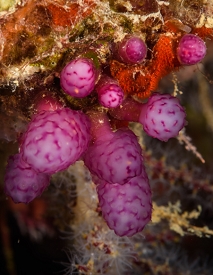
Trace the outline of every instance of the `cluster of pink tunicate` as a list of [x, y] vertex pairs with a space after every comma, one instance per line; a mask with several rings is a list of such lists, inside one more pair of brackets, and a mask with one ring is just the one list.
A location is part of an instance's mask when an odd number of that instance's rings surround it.
[[[41, 194], [48, 186], [52, 174], [65, 170], [77, 161], [82, 159], [91, 173], [93, 180], [97, 187], [97, 192], [102, 215], [110, 229], [114, 230], [118, 236], [131, 236], [141, 231], [150, 220], [152, 211], [151, 192], [142, 154], [142, 150], [136, 135], [128, 128], [121, 128], [113, 130], [110, 123], [110, 117], [117, 120], [132, 121], [141, 123], [145, 132], [152, 137], [164, 141], [177, 136], [179, 132], [186, 124], [186, 114], [178, 99], [169, 94], [153, 93], [147, 102], [139, 102], [130, 97], [126, 97], [118, 82], [110, 76], [97, 70], [93, 60], [83, 57], [77, 57], [66, 65], [61, 72], [60, 79], [61, 87], [65, 93], [72, 97], [79, 98], [87, 97], [91, 93], [95, 94], [99, 103], [99, 107], [93, 108], [88, 107], [86, 111], [73, 110], [63, 105], [50, 95], [35, 102], [35, 113], [32, 117], [26, 131], [21, 137], [19, 153], [9, 158], [5, 176], [5, 193], [12, 198], [14, 202], [28, 203]], [[140, 63], [146, 58], [147, 48], [143, 40], [134, 36], [128, 36], [116, 46], [116, 50], [113, 54], [117, 57], [119, 61], [130, 65]], [[205, 44], [201, 39], [193, 35], [185, 35], [180, 41], [177, 51], [177, 56], [182, 64], [188, 65], [198, 63], [205, 55]]]

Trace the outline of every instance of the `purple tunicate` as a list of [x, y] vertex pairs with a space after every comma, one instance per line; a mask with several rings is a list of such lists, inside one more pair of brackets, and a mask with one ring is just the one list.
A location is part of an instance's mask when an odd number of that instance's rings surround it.
[[148, 179], [145, 170], [140, 175], [131, 179], [123, 185], [117, 184], [112, 184], [105, 182], [97, 185], [97, 189], [99, 200], [99, 202], [103, 217], [110, 229], [114, 230], [118, 236], [126, 236], [130, 237], [137, 233], [142, 231], [144, 227], [151, 219], [152, 206], [151, 197], [151, 192]]
[[77, 58], [68, 63], [64, 68], [61, 73], [60, 78], [60, 82], [61, 86], [65, 93], [74, 97], [81, 98], [85, 97], [91, 93], [93, 91], [97, 77], [97, 73], [95, 67], [93, 63], [90, 59], [84, 58]]
[[24, 160], [38, 172], [47, 173], [51, 174], [68, 168], [72, 164], [80, 158], [83, 152], [87, 149], [90, 138], [90, 130], [89, 132], [90, 125], [89, 120], [86, 115], [79, 111], [75, 111], [68, 108], [61, 109], [58, 109], [54, 111], [44, 111], [40, 112], [33, 117], [31, 122], [29, 123], [27, 131], [23, 134], [22, 143], [20, 149]]
[[186, 124], [186, 114], [184, 108], [180, 104], [178, 98], [174, 97], [169, 94], [165, 94], [153, 93], [149, 99], [147, 103], [142, 103], [138, 102], [131, 98], [126, 98], [123, 102], [121, 107], [114, 108], [109, 111], [110, 115], [111, 115], [117, 119], [122, 120], [138, 122], [142, 124], [145, 132], [150, 136], [158, 139], [164, 141], [177, 136], [179, 132]]
[[154, 93], [149, 99], [147, 103], [143, 105], [139, 119], [139, 121], [143, 126], [145, 132], [149, 135], [160, 140], [165, 141], [173, 137], [176, 137], [181, 129], [185, 126], [186, 122], [185, 120], [186, 114], [184, 108], [180, 104], [178, 98], [174, 97], [169, 94], [162, 94]]
[[125, 63], [130, 64], [134, 64], [142, 62], [145, 58], [147, 53], [147, 47], [143, 40], [138, 37], [134, 36], [126, 36], [123, 41], [119, 43], [118, 50], [118, 57]]
[[99, 81], [95, 89], [98, 94], [98, 98], [101, 105], [107, 108], [114, 108], [119, 106], [122, 102], [124, 97], [124, 93], [122, 89], [117, 82], [117, 81], [110, 77], [106, 76], [102, 76], [102, 77]]
[[195, 35], [191, 34], [185, 34], [181, 39], [177, 48], [177, 56], [179, 60], [179, 62], [183, 65], [191, 65], [199, 63], [205, 56], [206, 54], [206, 46], [204, 41], [199, 37]]
[[12, 198], [15, 203], [28, 203], [38, 196], [40, 196], [49, 184], [50, 180], [50, 175], [41, 173], [37, 173], [35, 170], [22, 160], [20, 153], [10, 157], [7, 164], [5, 176], [4, 181], [5, 184], [4, 189], [5, 193]]
[[123, 184], [127, 182], [132, 178], [141, 174], [143, 168], [143, 164], [142, 151], [137, 139], [135, 135], [131, 130], [127, 129], [119, 129], [108, 138], [106, 136], [96, 140], [93, 144], [89, 147], [84, 156], [84, 161], [90, 172], [99, 178], [99, 179], [104, 180], [111, 184], [116, 183]]

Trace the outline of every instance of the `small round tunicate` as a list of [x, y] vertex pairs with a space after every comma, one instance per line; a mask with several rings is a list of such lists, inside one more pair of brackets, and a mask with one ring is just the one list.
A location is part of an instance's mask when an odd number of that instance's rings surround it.
[[195, 35], [191, 34], [185, 34], [181, 39], [177, 48], [177, 55], [179, 62], [183, 65], [193, 65], [198, 63], [205, 57], [206, 53], [206, 46], [204, 41], [199, 37]]
[[145, 58], [147, 53], [147, 47], [144, 41], [138, 37], [136, 36], [125, 37], [124, 40], [119, 44], [118, 51], [118, 55], [121, 60], [125, 63], [130, 64], [134, 64], [142, 62]]
[[90, 59], [84, 58], [78, 58], [73, 60], [66, 65], [62, 71], [60, 75], [60, 83], [62, 88], [64, 92], [71, 96], [78, 98], [82, 98], [88, 96], [93, 90], [95, 85], [97, 74], [96, 69], [93, 63]]
[[97, 84], [96, 88], [95, 89], [98, 94], [99, 103], [103, 106], [107, 108], [114, 108], [120, 106], [123, 100], [124, 96], [124, 92], [117, 81], [114, 79], [105, 75], [103, 75]]
[[184, 108], [180, 104], [178, 98], [174, 97], [169, 94], [164, 94], [154, 93], [149, 99], [147, 103], [143, 106], [144, 111], [142, 111], [139, 118], [139, 122], [143, 125], [144, 131], [150, 136], [158, 139], [162, 141], [167, 141], [171, 138], [176, 137], [181, 129], [187, 124], [185, 119], [186, 115]]

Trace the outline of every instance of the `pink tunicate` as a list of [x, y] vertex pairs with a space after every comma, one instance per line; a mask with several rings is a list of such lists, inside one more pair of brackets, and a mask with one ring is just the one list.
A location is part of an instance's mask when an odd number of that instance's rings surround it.
[[120, 106], [120, 105], [122, 102], [124, 97], [124, 93], [122, 89], [116, 80], [110, 77], [103, 75], [97, 84], [95, 89], [98, 94], [98, 98], [101, 105], [107, 108], [114, 108]]
[[199, 37], [193, 34], [185, 34], [181, 39], [177, 48], [177, 56], [179, 60], [180, 63], [184, 65], [191, 65], [199, 63], [205, 56], [206, 54], [206, 46], [204, 41]]
[[145, 58], [147, 53], [147, 47], [144, 41], [138, 37], [136, 36], [126, 36], [123, 41], [120, 42], [118, 48], [118, 57], [125, 63], [134, 64], [142, 62]]
[[84, 58], [76, 58], [67, 64], [63, 69], [60, 76], [60, 82], [61, 86], [65, 93], [74, 97], [81, 98], [85, 97], [91, 93], [93, 91], [97, 77], [97, 72], [95, 67], [93, 63], [90, 59]]
[[127, 129], [120, 129], [113, 133], [113, 131], [108, 139], [107, 136], [103, 139], [102, 136], [93, 143], [84, 154], [84, 160], [85, 164], [88, 168], [92, 174], [96, 175], [99, 179], [104, 180], [111, 184], [116, 183], [123, 184], [127, 182], [132, 178], [136, 176], [140, 175], [143, 168], [143, 164], [142, 151], [137, 139], [135, 135], [131, 130]]
[[12, 198], [15, 203], [28, 203], [38, 196], [40, 196], [49, 184], [50, 180], [50, 175], [41, 173], [37, 173], [33, 168], [23, 161], [20, 154], [15, 155], [10, 157], [7, 164], [4, 181], [5, 184], [4, 189], [5, 193]]
[[130, 237], [137, 233], [142, 231], [146, 224], [150, 221], [151, 217], [152, 207], [151, 196], [151, 192], [148, 179], [144, 169], [141, 175], [133, 178], [123, 185], [117, 184], [112, 184], [105, 182], [97, 185], [97, 189], [99, 200], [100, 207], [102, 212], [102, 215], [110, 229], [114, 230], [118, 236], [126, 236]]
[[79, 111], [75, 111], [68, 108], [64, 108], [62, 109], [58, 109], [54, 111], [42, 111], [34, 116], [29, 124], [27, 129], [22, 138], [22, 143], [20, 148], [23, 159], [26, 162], [38, 172], [47, 173], [51, 174], [68, 168], [72, 164], [80, 158], [83, 152], [87, 149], [90, 138], [90, 125], [89, 120], [86, 115]]
[[152, 137], [156, 138], [160, 140], [165, 141], [173, 137], [176, 137], [181, 129], [185, 126], [186, 122], [185, 118], [186, 114], [184, 108], [180, 104], [179, 100], [175, 97], [174, 97], [169, 94], [162, 94], [154, 93], [149, 99], [147, 103], [143, 105], [139, 119], [139, 121], [143, 126], [145, 132]]

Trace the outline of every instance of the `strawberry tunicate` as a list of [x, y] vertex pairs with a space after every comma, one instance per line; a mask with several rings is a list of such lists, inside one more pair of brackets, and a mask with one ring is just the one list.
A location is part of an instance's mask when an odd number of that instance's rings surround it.
[[206, 47], [205, 43], [200, 37], [193, 34], [185, 34], [181, 39], [177, 48], [177, 55], [179, 62], [183, 65], [191, 65], [199, 63], [205, 56], [206, 54]]
[[114, 230], [118, 236], [126, 236], [130, 237], [137, 233], [142, 231], [145, 225], [150, 221], [151, 217], [152, 208], [151, 197], [151, 192], [148, 179], [144, 169], [140, 176], [135, 177], [131, 179], [123, 185], [117, 184], [112, 184], [105, 182], [102, 183], [97, 186], [97, 190], [99, 199], [100, 206], [102, 213], [103, 217], [110, 229]]
[[135, 135], [131, 130], [127, 129], [118, 129], [115, 133], [111, 132], [110, 138], [107, 138], [106, 136], [96, 140], [93, 145], [91, 145], [84, 155], [84, 160], [85, 164], [88, 168], [92, 174], [96, 175], [99, 179], [107, 181], [109, 183], [116, 183], [123, 184], [127, 182], [132, 178], [141, 174], [143, 168], [143, 164], [142, 151], [137, 139]]
[[186, 123], [185, 119], [186, 115], [184, 108], [180, 104], [178, 98], [174, 97], [169, 94], [162, 94], [154, 93], [149, 99], [147, 103], [143, 107], [140, 114], [139, 121], [143, 126], [145, 132], [152, 137], [156, 138], [163, 141], [166, 141], [171, 138], [177, 136], [180, 130], [184, 127]]
[[112, 78], [105, 75], [103, 75], [97, 84], [95, 89], [98, 94], [99, 103], [103, 106], [107, 108], [114, 108], [120, 106], [123, 100], [124, 96], [124, 92], [116, 80]]
[[12, 198], [15, 203], [28, 203], [38, 196], [40, 196], [45, 189], [49, 184], [50, 180], [50, 176], [48, 174], [38, 173], [31, 167], [21, 159], [21, 154], [17, 154], [10, 157], [7, 164], [4, 181], [5, 184], [4, 189], [5, 193]]
[[61, 86], [65, 93], [74, 97], [81, 98], [85, 97], [91, 93], [94, 88], [96, 79], [97, 77], [97, 72], [95, 67], [93, 63], [90, 59], [84, 58], [76, 58], [67, 64], [63, 69], [60, 76], [60, 82]]
[[47, 173], [51, 174], [68, 168], [72, 164], [80, 158], [83, 152], [87, 149], [90, 138], [89, 128], [90, 126], [89, 120], [86, 115], [79, 111], [74, 111], [68, 108], [64, 108], [62, 109], [58, 109], [54, 111], [42, 111], [34, 116], [28, 126], [28, 128], [22, 139], [21, 152], [24, 161], [26, 162], [38, 172]]
[[142, 62], [145, 58], [147, 53], [147, 47], [144, 41], [138, 37], [136, 36], [127, 36], [119, 43], [118, 48], [118, 57], [125, 63], [130, 64], [134, 64]]

